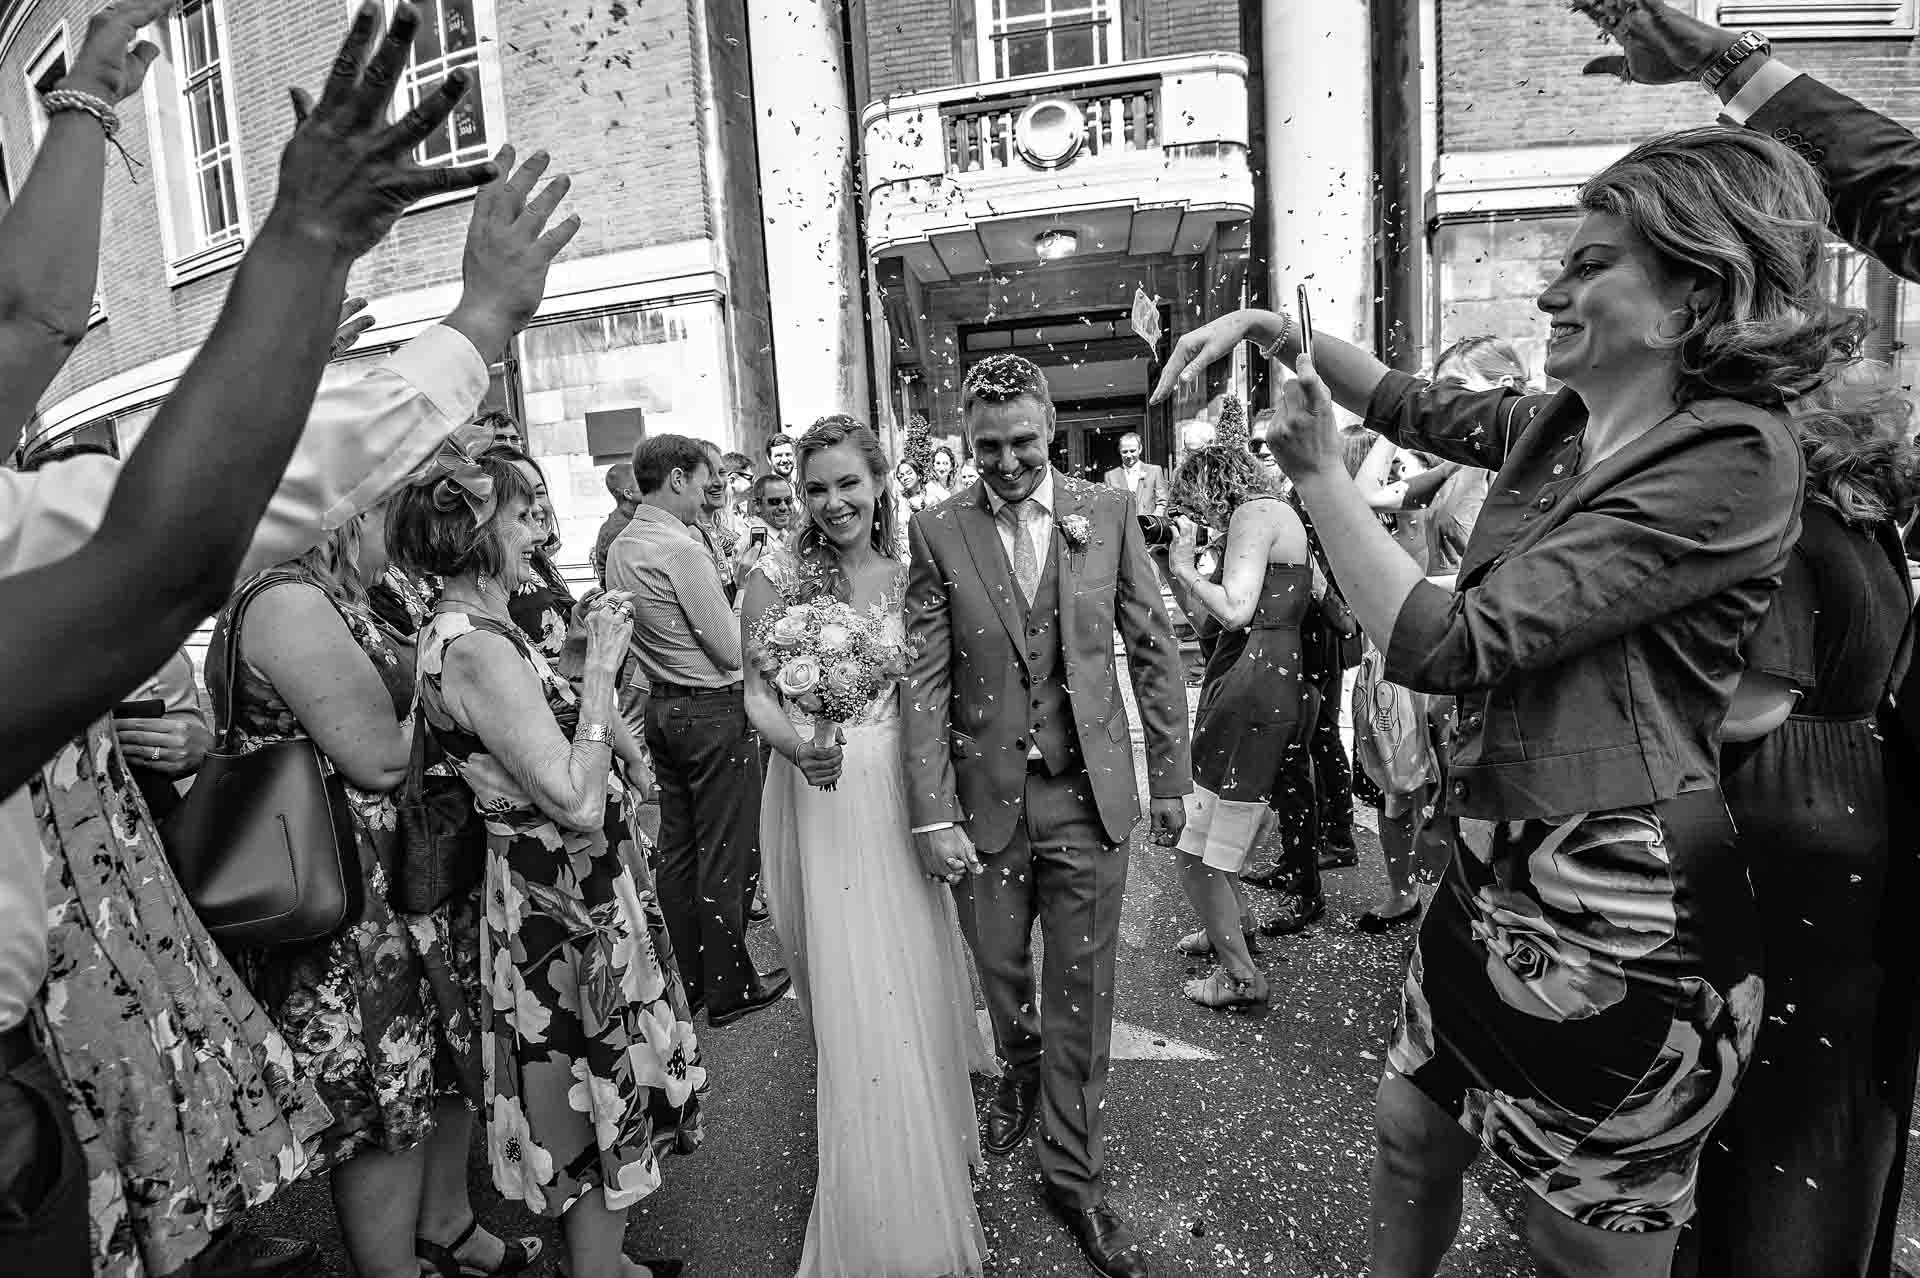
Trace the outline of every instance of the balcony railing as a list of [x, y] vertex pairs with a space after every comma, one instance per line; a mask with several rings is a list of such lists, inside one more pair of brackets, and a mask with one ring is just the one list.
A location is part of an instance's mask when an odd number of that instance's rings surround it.
[[[1080, 110], [1085, 122], [1085, 152], [1088, 156], [1157, 150], [1160, 145], [1158, 123], [1160, 80], [1156, 79], [1126, 84], [1088, 86], [1043, 96], [1073, 103]], [[1013, 168], [1021, 163], [1015, 144], [1016, 123], [1025, 109], [1043, 97], [1031, 90], [942, 107], [941, 118], [949, 174]]]

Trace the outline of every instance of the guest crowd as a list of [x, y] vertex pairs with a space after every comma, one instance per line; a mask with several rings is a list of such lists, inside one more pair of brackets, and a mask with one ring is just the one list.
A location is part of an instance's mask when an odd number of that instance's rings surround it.
[[[970, 1114], [935, 1217], [954, 1250], [927, 1269], [862, 1267], [861, 1166], [826, 1167], [842, 1230], [817, 1204], [804, 1271], [825, 1278], [937, 1278], [981, 1265], [966, 1167], [1040, 1133], [1049, 1202], [1101, 1274], [1162, 1273], [1106, 1200], [1099, 1155], [1110, 979], [1088, 1040], [1057, 1038], [1061, 1004], [991, 952], [1024, 952], [1036, 917], [1061, 948], [1043, 822], [1123, 859], [1096, 753], [1127, 739], [1074, 705], [1090, 675], [1056, 573], [1114, 510], [1121, 600], [1088, 651], [1122, 637], [1147, 730], [1152, 829], [1177, 865], [1198, 927], [1167, 944], [1214, 965], [1182, 991], [1201, 1007], [1247, 1013], [1273, 1000], [1261, 945], [1330, 925], [1323, 876], [1355, 864], [1354, 803], [1377, 809], [1386, 888], [1351, 928], [1410, 939], [1400, 1019], [1377, 1096], [1370, 1246], [1376, 1275], [1433, 1275], [1455, 1239], [1467, 1166], [1489, 1151], [1524, 1183], [1526, 1244], [1551, 1275], [1887, 1275], [1920, 1047], [1915, 958], [1898, 910], [1916, 891], [1907, 535], [1920, 494], [1914, 423], [1889, 369], [1859, 357], [1867, 322], [1820, 300], [1828, 229], [1920, 281], [1920, 139], [1736, 36], [1653, 0], [1575, 0], [1620, 48], [1591, 69], [1642, 84], [1700, 79], [1726, 103], [1724, 125], [1650, 139], [1585, 184], [1560, 269], [1537, 300], [1550, 325], [1542, 379], [1500, 338], [1465, 336], [1416, 379], [1286, 312], [1236, 311], [1178, 339], [1153, 398], [1250, 342], [1284, 382], [1278, 405], [1159, 466], [1129, 432], [1099, 487], [1054, 472], [1045, 375], [1014, 356], [969, 375], [960, 448], [919, 439], [894, 459], [839, 409], [750, 455], [679, 435], [650, 435], [605, 476], [613, 508], [589, 548], [590, 590], [564, 576], [547, 478], [510, 414], [480, 411], [489, 368], [541, 304], [549, 266], [579, 228], [546, 154], [424, 169], [411, 156], [469, 87], [461, 72], [394, 122], [390, 104], [419, 16], [363, 4], [317, 99], [299, 92], [275, 199], [213, 329], [135, 452], [14, 443], [85, 325], [98, 258], [105, 141], [155, 55], [136, 35], [174, 0], [119, 0], [91, 22], [0, 235], [0, 526], [0, 621], [21, 651], [89, 654], [0, 672], [0, 1268], [56, 1278], [294, 1274], [315, 1248], [242, 1228], [246, 1214], [301, 1178], [328, 1172], [340, 1239], [362, 1278], [516, 1274], [544, 1245], [480, 1228], [466, 1186], [476, 1137], [500, 1193], [555, 1221], [572, 1278], [673, 1278], [680, 1259], [626, 1255], [627, 1214], [702, 1144], [711, 1078], [695, 1025], [729, 1026], [797, 991], [817, 1034], [838, 991], [793, 858], [849, 760], [938, 740], [935, 794], [885, 791], [919, 860], [887, 889], [921, 909], [941, 965], [964, 933], [981, 968], [1002, 1072], [977, 1041], [878, 1055], [896, 1094], [963, 1095], [962, 1063], [998, 1076], [982, 1142]], [[753, 635], [810, 572], [890, 615], [878, 633], [913, 659], [878, 691], [840, 732], [802, 732]], [[416, 200], [476, 187], [459, 301], [440, 322], [379, 361], [336, 363], [371, 321], [344, 295], [348, 271]], [[972, 707], [924, 718], [947, 675], [918, 650], [961, 603], [942, 555], [1002, 554], [987, 590], [1022, 650], [1007, 759], [1029, 814], [961, 812], [995, 727]], [[1174, 653], [1165, 592], [1200, 651], [1193, 722], [1159, 704]], [[1096, 939], [1041, 975], [1051, 991], [1113, 959]], [[1073, 891], [1119, 898], [1125, 861], [1092, 862]], [[882, 999], [868, 1028], [892, 1044], [924, 1027]], [[211, 615], [204, 711], [185, 639]], [[747, 938], [770, 914], [785, 966], [759, 967]]]

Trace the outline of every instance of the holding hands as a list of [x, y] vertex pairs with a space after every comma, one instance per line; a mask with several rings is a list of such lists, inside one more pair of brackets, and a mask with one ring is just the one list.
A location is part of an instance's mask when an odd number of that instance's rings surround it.
[[929, 878], [953, 885], [969, 874], [980, 874], [983, 868], [969, 836], [959, 825], [943, 828], [914, 835], [915, 846]]

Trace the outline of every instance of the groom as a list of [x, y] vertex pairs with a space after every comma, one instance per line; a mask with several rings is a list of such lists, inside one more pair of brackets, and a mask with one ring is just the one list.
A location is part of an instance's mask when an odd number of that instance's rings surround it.
[[[1031, 361], [1003, 353], [976, 363], [962, 385], [962, 410], [981, 482], [912, 519], [907, 617], [918, 651], [911, 668], [904, 724], [910, 806], [921, 857], [931, 874], [955, 882], [963, 929], [973, 948], [1005, 1072], [986, 1118], [984, 1144], [995, 1155], [1011, 1154], [1025, 1140], [1042, 1105], [1045, 1113], [1039, 1155], [1049, 1204], [1067, 1223], [1094, 1268], [1110, 1278], [1146, 1278], [1148, 1270], [1131, 1230], [1105, 1202], [1103, 1132], [1118, 935], [1127, 867], [1126, 839], [1139, 813], [1130, 731], [1115, 670], [1113, 634], [1121, 634], [1146, 736], [1152, 823], [1157, 843], [1172, 844], [1184, 823], [1184, 797], [1191, 789], [1185, 676], [1129, 495], [1060, 476], [1048, 462], [1055, 412], [1044, 377]], [[1036, 916], [1044, 933], [1044, 958], [1037, 1000], [1030, 936]]]

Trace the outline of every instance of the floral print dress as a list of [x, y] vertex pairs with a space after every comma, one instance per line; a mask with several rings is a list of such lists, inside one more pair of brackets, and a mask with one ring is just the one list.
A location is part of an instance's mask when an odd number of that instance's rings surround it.
[[[391, 1153], [407, 1150], [431, 1133], [436, 1103], [450, 1093], [478, 1103], [480, 1090], [475, 1022], [479, 900], [477, 892], [455, 897], [427, 915], [401, 915], [388, 903], [389, 875], [401, 850], [394, 795], [372, 793], [349, 784], [345, 787], [365, 879], [365, 904], [361, 917], [327, 939], [300, 946], [230, 950], [234, 965], [288, 1040], [300, 1075], [313, 1083], [334, 1116], [315, 1144], [315, 1169], [330, 1168], [367, 1149]], [[226, 723], [228, 698], [234, 701], [232, 750], [246, 750], [308, 735], [268, 678], [242, 656], [237, 688], [224, 687], [230, 616], [224, 613], [216, 625], [206, 664], [218, 723]], [[412, 672], [370, 614], [334, 601], [343, 622], [384, 682], [398, 718], [406, 716], [412, 702]], [[318, 583], [298, 571], [278, 570], [283, 579], [318, 590]]]
[[701, 1099], [708, 1086], [686, 998], [647, 861], [646, 840], [632, 824], [629, 794], [616, 773], [610, 776], [604, 823], [590, 832], [564, 828], [540, 810], [522, 786], [448, 707], [440, 684], [448, 646], [478, 630], [504, 637], [534, 670], [561, 731], [571, 737], [580, 713], [574, 691], [518, 629], [483, 616], [443, 609], [419, 635], [420, 696], [428, 720], [485, 818], [489, 837], [481, 954], [485, 1007], [484, 1057], [489, 1157], [496, 1189], [540, 1214], [558, 1217], [585, 1194], [599, 1188], [610, 1211], [626, 1210], [662, 1184], [661, 1153], [692, 1153], [702, 1139]]
[[1549, 1206], [1582, 1224], [1625, 1233], [1678, 1228], [1692, 1216], [1700, 1160], [1714, 1125], [1729, 1109], [1760, 1028], [1763, 994], [1752, 900], [1725, 804], [1715, 789], [1690, 792], [1654, 805], [1498, 824], [1462, 818], [1459, 849], [1424, 921], [1404, 986], [1400, 1027], [1388, 1054], [1388, 1071], [1405, 1077], [1456, 1119]]
[[305, 1145], [331, 1118], [311, 1082], [299, 1075], [287, 1044], [199, 922], [167, 864], [154, 821], [117, 745], [111, 719], [102, 719], [56, 754], [29, 787], [45, 862], [50, 966], [37, 1011], [50, 1057], [66, 1088], [89, 1179], [94, 1273], [101, 1278], [154, 1278], [177, 1271], [208, 1245], [214, 1233], [300, 1176], [309, 1164]]

